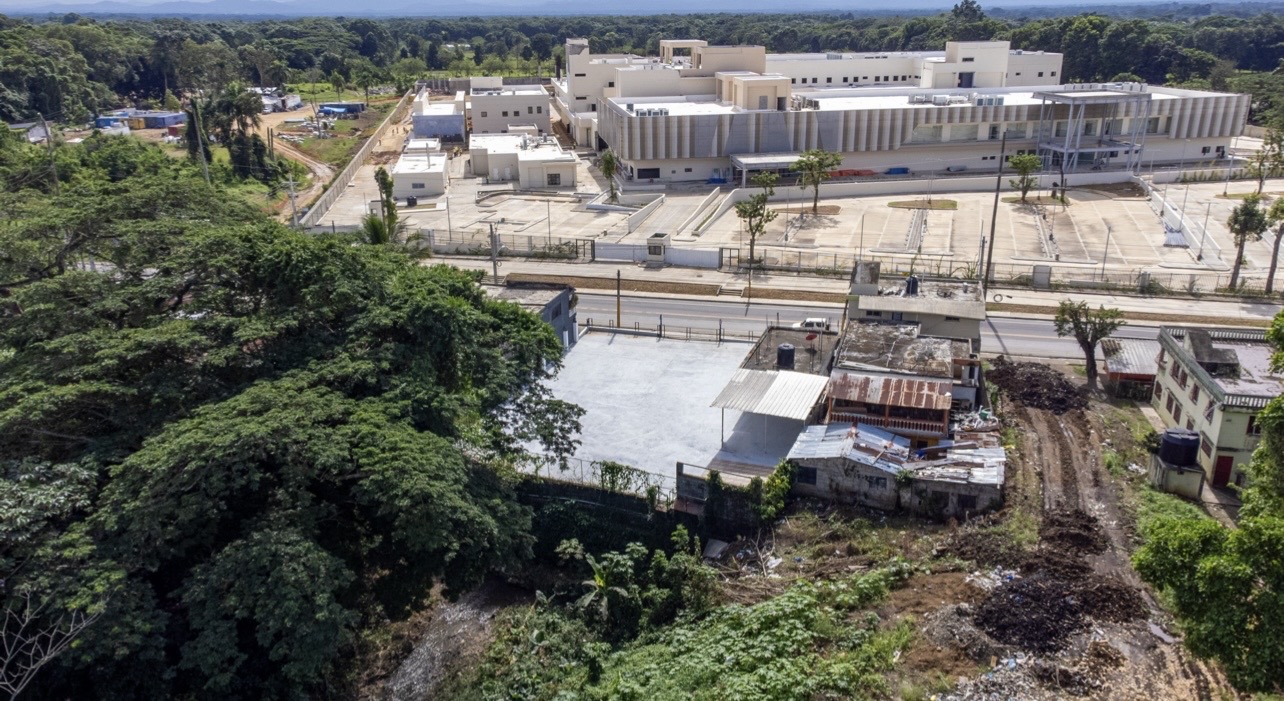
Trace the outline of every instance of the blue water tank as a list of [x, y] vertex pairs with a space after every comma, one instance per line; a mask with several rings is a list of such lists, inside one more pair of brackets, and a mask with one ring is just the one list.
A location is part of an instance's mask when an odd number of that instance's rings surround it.
[[905, 292], [907, 296], [914, 296], [918, 295], [920, 287], [920, 281], [916, 276], [912, 275], [906, 278], [906, 283]]
[[778, 368], [792, 370], [795, 366], [795, 348], [792, 344], [785, 343], [778, 345], [777, 352], [777, 364]]
[[1169, 464], [1179, 466], [1191, 466], [1196, 464], [1201, 440], [1197, 432], [1176, 428], [1170, 428], [1163, 432], [1160, 440], [1159, 455], [1160, 459]]

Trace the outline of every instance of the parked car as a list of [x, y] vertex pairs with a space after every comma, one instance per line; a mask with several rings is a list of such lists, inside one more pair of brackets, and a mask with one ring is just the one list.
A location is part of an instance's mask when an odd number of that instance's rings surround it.
[[800, 322], [794, 323], [791, 327], [798, 329], [821, 331], [826, 331], [830, 329], [830, 322], [825, 318], [808, 318]]

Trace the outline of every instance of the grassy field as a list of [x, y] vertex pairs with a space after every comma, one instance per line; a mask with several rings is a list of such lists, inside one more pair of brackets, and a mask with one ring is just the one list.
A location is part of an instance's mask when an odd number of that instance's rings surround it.
[[313, 158], [339, 168], [343, 168], [360, 148], [364, 140], [370, 136], [378, 125], [396, 106], [397, 98], [372, 100], [370, 107], [355, 120], [337, 120], [329, 138], [306, 138], [298, 148]]

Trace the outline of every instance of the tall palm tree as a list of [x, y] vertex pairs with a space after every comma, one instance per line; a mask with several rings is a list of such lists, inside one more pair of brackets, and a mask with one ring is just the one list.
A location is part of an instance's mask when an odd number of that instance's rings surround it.
[[599, 161], [599, 169], [603, 175], [608, 180], [610, 193], [609, 197], [609, 201], [613, 203], [618, 200], [616, 185], [614, 177], [619, 171], [620, 166], [620, 162], [618, 158], [610, 148], [601, 153]]

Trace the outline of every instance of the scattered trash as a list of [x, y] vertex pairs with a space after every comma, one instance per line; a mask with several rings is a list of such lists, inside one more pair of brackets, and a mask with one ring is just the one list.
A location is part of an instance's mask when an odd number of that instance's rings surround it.
[[704, 548], [703, 555], [704, 559], [719, 559], [729, 547], [729, 543], [716, 539], [710, 539]]
[[777, 557], [771, 557], [765, 562], [765, 566], [768, 571], [774, 571], [779, 565], [783, 563], [783, 558]]
[[1172, 644], [1176, 642], [1176, 638], [1168, 634], [1158, 625], [1152, 622], [1153, 623], [1149, 623], [1149, 628], [1150, 632], [1166, 644]]
[[1143, 474], [1147, 471], [1144, 468], [1136, 463], [1129, 463], [1126, 469], [1131, 472], [1138, 474]]
[[1022, 576], [1014, 570], [1010, 570], [997, 566], [987, 572], [974, 572], [969, 574], [964, 581], [984, 590], [988, 592], [1002, 584], [1013, 580]]

